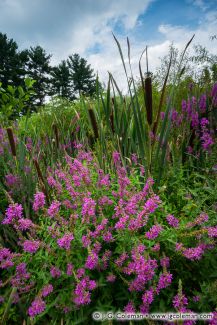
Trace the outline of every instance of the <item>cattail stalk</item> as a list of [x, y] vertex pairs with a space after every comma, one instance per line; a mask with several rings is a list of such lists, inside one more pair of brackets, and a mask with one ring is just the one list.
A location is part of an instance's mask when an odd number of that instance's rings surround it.
[[15, 158], [16, 156], [16, 147], [13, 133], [12, 128], [7, 128], [7, 133], [11, 149], [12, 154]]
[[48, 202], [49, 202], [49, 198], [48, 193], [46, 188], [44, 179], [39, 165], [37, 160], [35, 159], [33, 159], [34, 164], [37, 172], [38, 177], [41, 183], [43, 193], [45, 194], [47, 201]]
[[96, 139], [99, 137], [97, 124], [94, 112], [92, 108], [89, 108], [88, 111], [90, 118], [92, 126], [94, 132], [95, 138]]

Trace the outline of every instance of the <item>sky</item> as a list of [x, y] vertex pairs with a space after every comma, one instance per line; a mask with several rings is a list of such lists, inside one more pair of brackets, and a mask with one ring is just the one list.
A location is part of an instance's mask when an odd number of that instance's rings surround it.
[[[123, 89], [126, 80], [118, 49], [113, 37], [112, 32], [116, 36], [120, 43], [124, 53], [124, 57], [127, 63], [127, 37], [129, 38], [131, 51], [131, 60], [134, 76], [139, 75], [138, 64], [141, 53], [146, 46], [148, 46], [149, 58], [149, 70], [154, 71], [160, 63], [160, 58], [168, 53], [171, 42], [181, 51], [194, 33], [195, 35], [193, 45], [200, 44], [207, 47], [212, 54], [217, 54], [217, 39], [212, 41], [210, 37], [217, 33], [217, 0], [30, 0], [0, 0], [0, 32], [7, 34], [8, 38], [12, 38], [17, 42], [19, 49], [23, 49], [38, 45], [42, 46], [52, 56], [51, 61], [52, 65], [58, 65], [62, 59], [66, 59], [70, 55], [76, 53], [85, 58], [104, 83], [108, 80], [108, 71], [112, 73], [120, 88]], [[145, 70], [145, 63], [143, 59], [142, 65]]]

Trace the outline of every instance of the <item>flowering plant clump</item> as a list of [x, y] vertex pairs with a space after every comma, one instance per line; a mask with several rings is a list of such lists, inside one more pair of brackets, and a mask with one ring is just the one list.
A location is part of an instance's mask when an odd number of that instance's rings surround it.
[[88, 316], [100, 306], [113, 310], [118, 309], [128, 312], [138, 311], [147, 313], [155, 310], [168, 294], [164, 310], [181, 309], [191, 300], [195, 303], [195, 290], [200, 290], [199, 283], [187, 289], [188, 298], [176, 296], [178, 283], [182, 275], [182, 269], [188, 265], [189, 273], [185, 273], [184, 283], [190, 281], [195, 263], [199, 263], [206, 255], [215, 254], [216, 226], [208, 227], [208, 214], [202, 213], [194, 218], [188, 226], [179, 215], [175, 216], [164, 211], [161, 198], [153, 192], [154, 179], [148, 178], [141, 189], [140, 176], [137, 169], [131, 169], [130, 177], [122, 165], [118, 153], [114, 153], [113, 157], [117, 175], [104, 174], [102, 170], [98, 170], [90, 152], [80, 150], [75, 160], [66, 155], [66, 165], [60, 165], [55, 169], [48, 168], [48, 176], [50, 188], [48, 204], [43, 191], [35, 193], [32, 207], [35, 214], [34, 223], [24, 215], [24, 208], [18, 203], [11, 203], [5, 212], [2, 224], [15, 228], [19, 239], [15, 251], [5, 247], [0, 247], [1, 289], [1, 301], [7, 301], [11, 286], [13, 291], [13, 305], [20, 301], [25, 307], [26, 317], [35, 318], [45, 317], [47, 321], [52, 317], [67, 317], [72, 320], [72, 315], [84, 308]]

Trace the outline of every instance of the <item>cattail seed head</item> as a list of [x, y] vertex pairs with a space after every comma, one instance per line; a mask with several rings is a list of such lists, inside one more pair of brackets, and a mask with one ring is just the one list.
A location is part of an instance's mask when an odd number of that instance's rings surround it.
[[16, 156], [16, 147], [13, 133], [12, 128], [7, 128], [7, 133], [11, 149], [12, 154], [15, 158]]
[[94, 133], [96, 139], [99, 137], [97, 124], [94, 112], [92, 108], [89, 108], [88, 111], [90, 118], [92, 126]]

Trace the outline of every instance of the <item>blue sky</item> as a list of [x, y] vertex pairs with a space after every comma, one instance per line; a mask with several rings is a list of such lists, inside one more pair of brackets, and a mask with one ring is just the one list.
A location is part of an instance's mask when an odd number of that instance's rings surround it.
[[86, 59], [105, 82], [107, 78], [107, 71], [112, 72], [118, 81], [123, 82], [123, 71], [118, 51], [112, 36], [112, 31], [118, 38], [125, 52], [126, 50], [126, 36], [130, 39], [132, 51], [132, 65], [136, 75], [138, 72], [138, 60], [143, 49], [148, 45], [150, 56], [150, 66], [153, 71], [159, 64], [159, 58], [168, 52], [169, 45], [173, 42], [180, 51], [195, 32], [194, 44], [200, 43], [208, 48], [212, 53], [217, 53], [217, 41], [211, 41], [210, 36], [217, 33], [217, 0], [87, 0], [0, 0], [0, 31], [7, 34], [9, 38], [16, 40], [20, 48], [27, 48], [31, 46], [40, 45], [45, 48], [47, 52], [52, 54], [52, 64], [57, 64], [71, 54], [78, 53]]

